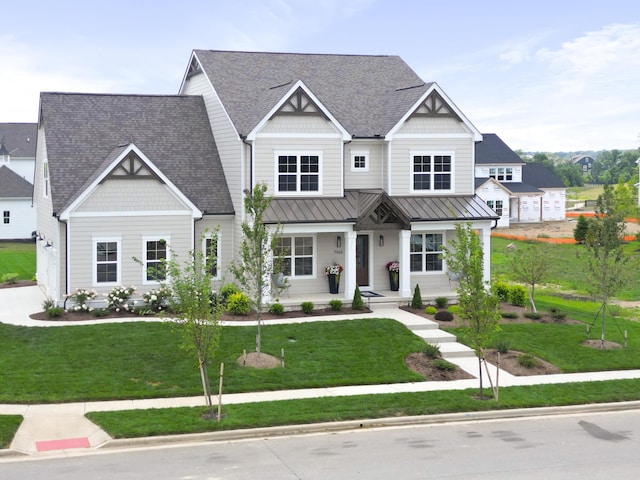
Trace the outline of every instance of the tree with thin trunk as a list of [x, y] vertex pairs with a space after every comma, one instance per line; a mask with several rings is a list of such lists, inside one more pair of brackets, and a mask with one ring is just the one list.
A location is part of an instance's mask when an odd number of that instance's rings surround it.
[[516, 280], [526, 284], [530, 303], [533, 312], [537, 312], [534, 299], [535, 291], [535, 286], [540, 283], [552, 273], [555, 267], [552, 256], [550, 256], [548, 250], [554, 247], [552, 244], [546, 244], [537, 243], [526, 246], [518, 246], [513, 252], [510, 258], [509, 265]]
[[601, 336], [602, 348], [604, 348], [605, 336], [606, 312], [608, 302], [633, 278], [629, 257], [625, 254], [622, 244], [625, 232], [625, 225], [622, 212], [617, 208], [613, 188], [609, 185], [605, 185], [603, 193], [598, 197], [596, 210], [596, 214], [590, 222], [585, 241], [585, 245], [588, 256], [588, 266], [589, 272], [587, 289], [592, 296], [601, 300], [602, 327]]
[[484, 260], [483, 249], [478, 235], [471, 228], [471, 224], [456, 224], [456, 238], [450, 242], [451, 248], [445, 247], [443, 255], [448, 269], [459, 277], [457, 291], [459, 298], [460, 315], [465, 324], [465, 330], [472, 347], [478, 359], [480, 390], [480, 398], [483, 398], [483, 385], [482, 364], [485, 360], [485, 352], [494, 334], [499, 328], [498, 324], [500, 319], [499, 300], [491, 291], [490, 286], [484, 280]]
[[270, 229], [264, 224], [263, 216], [272, 201], [272, 197], [266, 195], [267, 188], [266, 184], [257, 184], [251, 192], [245, 192], [244, 204], [247, 217], [241, 226], [243, 235], [239, 253], [239, 260], [231, 263], [230, 270], [238, 281], [244, 292], [248, 295], [252, 307], [257, 313], [256, 353], [261, 354], [261, 338], [262, 312], [265, 306], [265, 299], [269, 297], [271, 286], [271, 276], [274, 271], [274, 266], [281, 264], [281, 253], [277, 246], [280, 226], [275, 226]]

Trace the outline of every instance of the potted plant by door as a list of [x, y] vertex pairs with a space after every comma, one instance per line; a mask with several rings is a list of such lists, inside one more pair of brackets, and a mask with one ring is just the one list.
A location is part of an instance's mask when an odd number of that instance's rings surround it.
[[391, 261], [386, 264], [386, 268], [389, 274], [390, 290], [393, 291], [399, 291], [399, 261]]
[[340, 275], [344, 269], [341, 265], [335, 263], [330, 265], [325, 268], [325, 275], [327, 276], [329, 284], [329, 289], [331, 294], [337, 294], [339, 289]]

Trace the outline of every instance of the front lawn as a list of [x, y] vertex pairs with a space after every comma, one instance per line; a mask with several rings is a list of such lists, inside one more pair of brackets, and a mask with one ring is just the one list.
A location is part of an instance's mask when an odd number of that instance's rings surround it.
[[35, 276], [36, 270], [36, 247], [34, 243], [10, 242], [0, 242], [0, 279], [4, 274], [11, 273], [18, 273], [18, 280], [31, 280]]
[[23, 417], [19, 415], [0, 415], [0, 448], [9, 448], [10, 445], [21, 423], [22, 423]]

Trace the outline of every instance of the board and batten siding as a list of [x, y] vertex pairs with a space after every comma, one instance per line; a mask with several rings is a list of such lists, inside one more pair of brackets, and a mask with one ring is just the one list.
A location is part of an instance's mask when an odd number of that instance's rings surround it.
[[93, 217], [71, 217], [69, 224], [70, 239], [69, 244], [70, 267], [69, 278], [69, 290], [74, 291], [78, 288], [95, 288], [100, 295], [110, 292], [113, 285], [103, 286], [95, 283], [94, 274], [94, 242], [103, 239], [119, 239], [120, 243], [119, 259], [120, 263], [120, 284], [125, 286], [136, 285], [139, 295], [158, 286], [152, 284], [144, 285], [144, 267], [133, 259], [145, 259], [145, 248], [144, 239], [148, 237], [166, 238], [172, 251], [183, 258], [187, 257], [188, 252], [193, 249], [193, 220], [190, 214], [168, 216], [149, 212], [145, 215], [108, 217], [99, 216]]
[[186, 210], [184, 203], [173, 193], [169, 187], [155, 179], [146, 179], [130, 180], [110, 179], [98, 186], [74, 212], [153, 211], [163, 210], [168, 211]]
[[[345, 147], [344, 166], [345, 189], [380, 189], [384, 187], [385, 170], [384, 165], [385, 165], [384, 156], [386, 151], [386, 147], [384, 141], [364, 141], [354, 140]], [[353, 154], [367, 154], [368, 168], [364, 171], [359, 171], [353, 168]]]
[[[320, 170], [321, 192], [322, 196], [343, 196], [343, 173], [342, 162], [343, 151], [341, 138], [301, 138], [297, 137], [289, 138], [266, 138], [260, 137], [255, 140], [254, 151], [255, 164], [254, 169], [254, 182], [267, 184], [269, 195], [279, 196], [275, 189], [277, 173], [276, 169], [277, 163], [276, 154], [281, 153], [302, 154], [312, 152], [321, 154]], [[317, 192], [310, 192], [311, 195], [317, 195]]]
[[[454, 155], [453, 170], [452, 192], [447, 194], [462, 195], [472, 195], [474, 191], [474, 173], [473, 169], [474, 157], [474, 147], [473, 138], [397, 138], [391, 142], [391, 190], [390, 195], [405, 195], [416, 194], [411, 192], [412, 172], [412, 165], [411, 152], [450, 152]], [[438, 191], [430, 191], [419, 195], [439, 195]]]

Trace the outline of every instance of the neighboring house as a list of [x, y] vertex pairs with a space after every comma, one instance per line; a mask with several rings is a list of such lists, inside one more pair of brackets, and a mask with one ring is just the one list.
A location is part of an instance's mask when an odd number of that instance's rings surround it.
[[483, 134], [483, 140], [476, 144], [475, 184], [476, 192], [499, 216], [497, 227], [508, 227], [511, 222], [534, 222], [564, 220], [565, 212], [566, 187], [553, 172], [542, 164], [525, 162], [495, 134]]
[[33, 123], [0, 123], [0, 212], [2, 216], [0, 220], [0, 240], [18, 240], [29, 239], [36, 228], [36, 214], [32, 204], [32, 196], [35, 160], [37, 125]]
[[572, 157], [571, 161], [581, 167], [582, 175], [587, 175], [591, 173], [592, 167], [594, 162], [594, 158], [590, 156], [586, 155], [577, 155]]
[[[118, 285], [135, 284], [141, 292], [158, 286], [147, 270], [174, 252], [182, 257], [191, 249], [216, 250], [218, 260], [213, 269], [217, 280], [230, 281], [226, 268], [239, 249], [245, 196], [257, 183], [265, 183], [273, 200], [265, 216], [266, 224], [283, 226], [279, 244], [292, 297], [329, 293], [324, 267], [339, 262], [344, 268], [340, 284], [340, 296], [351, 299], [356, 286], [407, 299], [417, 283], [425, 297], [455, 294], [441, 252], [455, 237], [455, 223], [470, 222], [485, 244], [485, 276], [488, 280], [490, 231], [498, 216], [474, 192], [474, 153], [482, 136], [437, 84], [422, 81], [399, 57], [231, 52], [194, 50], [177, 96], [110, 95], [42, 93], [34, 197], [38, 207], [38, 233], [43, 239], [38, 250], [38, 282], [56, 301], [77, 288], [94, 288], [103, 294]], [[399, 291], [391, 293], [386, 263], [400, 261]], [[201, 235], [209, 230], [209, 239], [200, 242]]]

